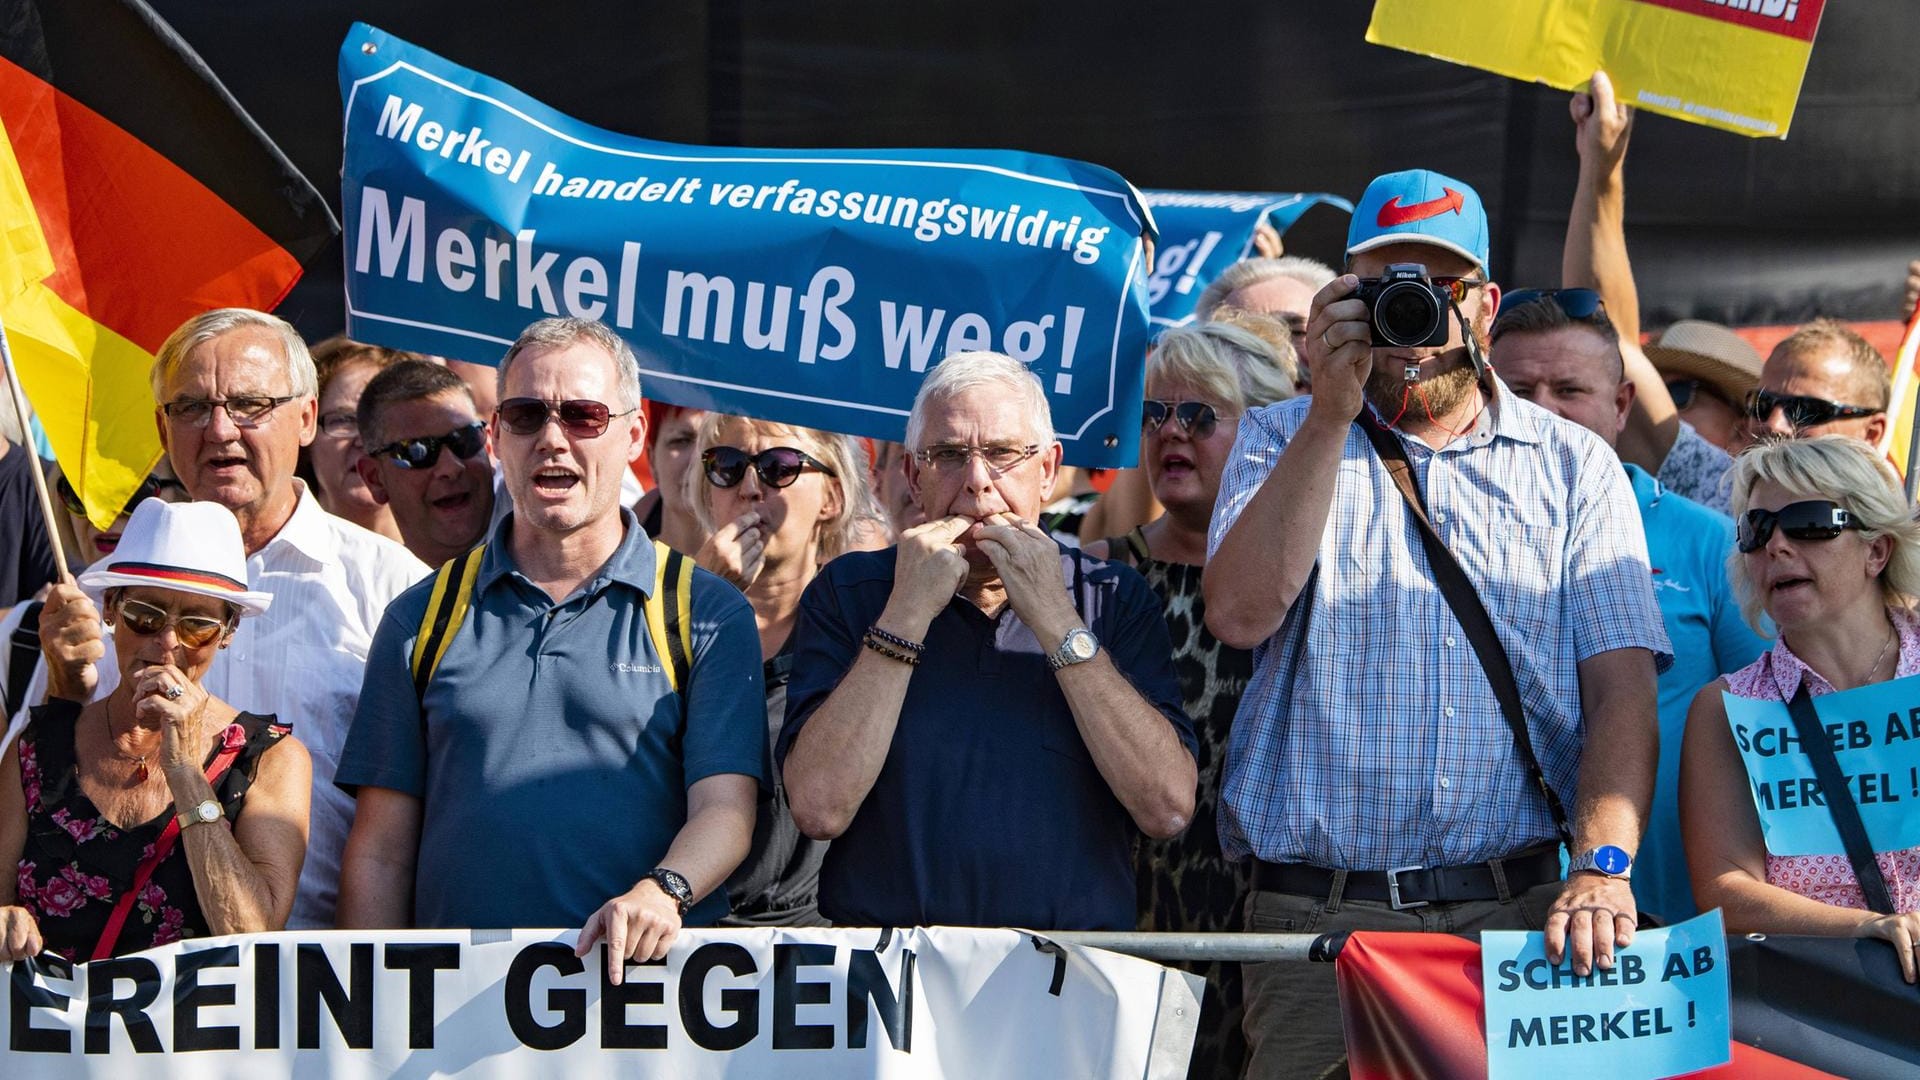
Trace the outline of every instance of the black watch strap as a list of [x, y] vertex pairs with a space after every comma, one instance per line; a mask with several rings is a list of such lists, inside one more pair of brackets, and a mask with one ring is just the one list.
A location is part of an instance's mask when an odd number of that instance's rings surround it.
[[690, 884], [684, 876], [673, 870], [659, 866], [648, 873], [647, 878], [655, 882], [663, 892], [676, 901], [680, 915], [684, 916], [692, 904], [694, 899]]

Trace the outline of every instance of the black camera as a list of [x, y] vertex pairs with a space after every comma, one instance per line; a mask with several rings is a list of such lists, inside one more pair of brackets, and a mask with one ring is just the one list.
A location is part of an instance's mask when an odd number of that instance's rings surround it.
[[1368, 305], [1373, 346], [1410, 348], [1443, 346], [1451, 336], [1446, 320], [1450, 309], [1450, 289], [1429, 280], [1423, 264], [1390, 264], [1380, 278], [1362, 278], [1354, 295]]

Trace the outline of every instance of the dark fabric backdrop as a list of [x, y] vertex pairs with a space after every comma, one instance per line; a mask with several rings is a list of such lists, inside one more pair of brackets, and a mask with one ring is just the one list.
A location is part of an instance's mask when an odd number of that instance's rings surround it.
[[[1325, 190], [1355, 198], [1372, 174], [1414, 166], [1433, 167], [1476, 185], [1492, 217], [1494, 275], [1511, 286], [1554, 283], [1575, 167], [1565, 94], [1364, 43], [1370, 4], [1319, 0], [1112, 0], [1042, 4], [1013, 0], [907, 4], [860, 0], [829, 4], [743, 0], [561, 0], [498, 7], [457, 0], [304, 0], [297, 4], [151, 0], [336, 207], [341, 123], [334, 56], [350, 22], [358, 17], [606, 128], [668, 141], [753, 146], [975, 146], [1023, 149], [1085, 159], [1114, 168], [1143, 188]], [[1898, 318], [1905, 262], [1920, 254], [1920, 5], [1909, 0], [1856, 0], [1828, 5], [1789, 140], [1752, 140], [1650, 115], [1638, 121], [1628, 165], [1630, 242], [1649, 326], [1696, 316], [1742, 325], [1797, 322], [1820, 313], [1858, 320]], [[316, 338], [343, 325], [338, 253], [317, 260], [282, 311]], [[1334, 260], [1344, 235], [1344, 215], [1316, 209], [1289, 233], [1288, 249]]]

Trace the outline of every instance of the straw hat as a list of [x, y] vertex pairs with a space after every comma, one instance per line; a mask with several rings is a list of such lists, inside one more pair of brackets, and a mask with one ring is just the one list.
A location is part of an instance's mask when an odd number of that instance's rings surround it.
[[227, 508], [212, 502], [170, 503], [150, 497], [136, 507], [114, 552], [79, 576], [76, 583], [99, 604], [108, 589], [124, 587], [157, 587], [217, 598], [233, 605], [243, 617], [267, 612], [272, 594], [246, 590], [246, 555], [237, 520]]
[[1763, 359], [1754, 347], [1732, 330], [1719, 324], [1697, 320], [1682, 320], [1667, 328], [1644, 352], [1664, 378], [1696, 378], [1714, 387], [1729, 402], [1738, 404], [1758, 385]]

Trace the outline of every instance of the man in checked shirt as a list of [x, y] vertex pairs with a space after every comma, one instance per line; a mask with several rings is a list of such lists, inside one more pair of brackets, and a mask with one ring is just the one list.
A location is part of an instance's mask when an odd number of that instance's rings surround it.
[[[1316, 295], [1305, 339], [1315, 394], [1246, 413], [1216, 503], [1205, 582], [1208, 627], [1226, 644], [1260, 651], [1230, 739], [1219, 822], [1227, 855], [1255, 858], [1246, 928], [1263, 932], [1546, 930], [1550, 958], [1570, 957], [1577, 971], [1611, 967], [1614, 947], [1630, 942], [1637, 915], [1627, 876], [1651, 798], [1657, 753], [1655, 667], [1670, 662], [1632, 492], [1608, 446], [1590, 432], [1515, 397], [1484, 364], [1486, 332], [1500, 299], [1488, 274], [1486, 214], [1470, 185], [1422, 169], [1376, 178], [1351, 219], [1347, 272]], [[1325, 965], [1247, 965], [1248, 1076], [1315, 1076], [1337, 1067], [1344, 1051], [1332, 969]], [[1359, 421], [1367, 418], [1403, 448], [1434, 529], [1484, 606], [1517, 688], [1506, 710], [1466, 628], [1438, 587], [1419, 523]], [[1446, 302], [1444, 346], [1373, 348], [1368, 305], [1355, 296], [1359, 280], [1418, 262]], [[1570, 842], [1572, 872], [1562, 881], [1559, 847]], [[1514, 734], [1520, 715], [1531, 751]]]

